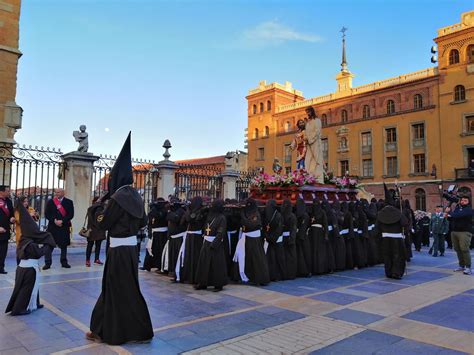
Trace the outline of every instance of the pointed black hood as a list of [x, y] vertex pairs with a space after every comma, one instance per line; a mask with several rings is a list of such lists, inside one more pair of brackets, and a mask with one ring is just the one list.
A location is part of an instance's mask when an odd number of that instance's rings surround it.
[[389, 190], [384, 181], [383, 186], [384, 186], [384, 190], [385, 204], [387, 204], [396, 207], [397, 205], [394, 197], [392, 192]]
[[110, 196], [114, 194], [120, 187], [133, 184], [133, 175], [131, 159], [131, 132], [129, 132], [128, 136], [110, 173], [108, 181], [108, 191]]

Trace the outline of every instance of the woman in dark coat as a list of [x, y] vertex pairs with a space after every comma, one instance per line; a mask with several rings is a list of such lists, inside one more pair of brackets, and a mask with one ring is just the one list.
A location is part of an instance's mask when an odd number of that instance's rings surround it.
[[343, 218], [343, 220], [341, 228], [340, 233], [344, 238], [345, 242], [346, 254], [346, 269], [354, 269], [355, 264], [354, 261], [354, 251], [353, 253], [354, 246], [353, 217], [349, 210], [349, 206], [347, 202], [342, 202], [341, 206], [341, 210]]
[[299, 198], [296, 202], [296, 209], [297, 227], [296, 240], [297, 262], [297, 272], [298, 276], [306, 277], [310, 277], [312, 274], [312, 264], [311, 245], [308, 236], [308, 231], [310, 224], [310, 219], [309, 215], [307, 211], [306, 205], [303, 199]]
[[86, 267], [91, 267], [90, 258], [94, 244], [95, 244], [95, 253], [94, 264], [103, 265], [102, 261], [100, 259], [100, 250], [102, 241], [106, 239], [105, 231], [98, 228], [95, 218], [96, 213], [103, 208], [103, 207], [99, 200], [99, 197], [95, 197], [92, 204], [87, 211], [87, 227], [90, 231], [89, 237], [87, 238], [86, 257]]
[[315, 200], [313, 203], [312, 219], [311, 223], [310, 232], [312, 236], [313, 244], [312, 255], [313, 259], [312, 270], [312, 274], [323, 274], [333, 270], [329, 270], [328, 255], [328, 246], [329, 242], [328, 237], [328, 228], [327, 217], [321, 206], [319, 201]]
[[297, 274], [297, 265], [296, 242], [297, 224], [297, 220], [295, 215], [292, 211], [291, 200], [285, 199], [282, 204], [281, 208], [281, 212], [283, 219], [283, 243], [285, 254], [285, 259], [286, 267], [284, 275], [284, 279], [292, 279], [296, 278]]
[[228, 279], [226, 257], [223, 245], [227, 242], [227, 232], [226, 219], [223, 213], [224, 209], [224, 204], [222, 200], [218, 199], [213, 202], [206, 219], [205, 224], [205, 232], [203, 244], [198, 261], [197, 269], [195, 277], [196, 282], [195, 289], [205, 289], [209, 286], [214, 286], [214, 292], [222, 290]]
[[264, 249], [261, 231], [262, 226], [261, 217], [255, 200], [250, 198], [246, 200], [245, 206], [241, 214], [241, 218], [242, 234], [237, 245], [235, 254], [233, 259], [234, 263], [234, 279], [259, 285], [267, 285], [270, 281], [268, 266]]
[[345, 270], [346, 266], [346, 249], [344, 237], [340, 232], [343, 229], [344, 217], [341, 211], [341, 207], [338, 201], [334, 201], [331, 211], [328, 214], [328, 219], [333, 226], [333, 248], [335, 264], [335, 270], [340, 271]]
[[265, 211], [264, 233], [267, 247], [266, 254], [271, 282], [272, 281], [278, 281], [283, 280], [286, 268], [285, 255], [285, 251], [283, 245], [283, 220], [281, 215], [277, 208], [276, 200], [268, 200], [266, 204]]

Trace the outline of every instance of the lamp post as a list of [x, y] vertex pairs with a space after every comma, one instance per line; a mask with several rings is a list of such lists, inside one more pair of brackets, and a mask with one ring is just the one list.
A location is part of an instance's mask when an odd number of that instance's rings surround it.
[[442, 207], [443, 203], [443, 186], [441, 182], [438, 186], [440, 198], [440, 204]]

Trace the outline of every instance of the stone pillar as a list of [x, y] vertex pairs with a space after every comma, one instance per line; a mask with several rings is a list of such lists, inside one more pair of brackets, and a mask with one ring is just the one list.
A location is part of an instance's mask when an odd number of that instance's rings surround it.
[[237, 198], [236, 193], [236, 184], [239, 177], [239, 173], [236, 171], [232, 169], [225, 169], [221, 174], [223, 182], [223, 198], [226, 199], [226, 198], [231, 199], [235, 199]]
[[62, 158], [66, 164], [65, 185], [65, 196], [70, 199], [73, 200], [75, 212], [72, 222], [73, 230], [73, 234], [77, 234], [83, 225], [87, 210], [91, 203], [92, 191], [92, 181], [94, 170], [93, 164], [100, 158], [90, 153], [79, 152], [75, 151], [63, 155]]
[[175, 173], [179, 166], [174, 162], [169, 160], [170, 155], [168, 150], [171, 146], [170, 141], [166, 140], [163, 145], [163, 148], [165, 148], [165, 152], [163, 155], [165, 159], [159, 162], [157, 166], [159, 173], [157, 188], [157, 196], [162, 198], [167, 199], [169, 195], [175, 195]]

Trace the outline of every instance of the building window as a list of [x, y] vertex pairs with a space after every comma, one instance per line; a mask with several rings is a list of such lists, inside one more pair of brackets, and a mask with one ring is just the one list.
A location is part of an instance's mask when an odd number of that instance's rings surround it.
[[253, 139], [258, 139], [259, 137], [259, 132], [258, 128], [255, 128], [254, 130]]
[[372, 145], [371, 132], [364, 132], [361, 134], [362, 140], [362, 146], [365, 147], [371, 147]]
[[338, 147], [342, 150], [344, 150], [348, 148], [348, 141], [346, 137], [342, 137], [340, 140], [340, 147]]
[[328, 160], [328, 139], [326, 138], [322, 138], [321, 141], [321, 146], [323, 154], [323, 158], [326, 163]]
[[390, 176], [395, 176], [398, 174], [397, 161], [397, 157], [387, 157], [387, 175]]
[[347, 110], [342, 110], [341, 113], [341, 119], [342, 123], [347, 123], [348, 121], [348, 115]]
[[425, 173], [425, 154], [415, 154], [414, 157], [414, 172], [417, 173]]
[[264, 160], [264, 148], [258, 148], [257, 155], [257, 159], [260, 160]]
[[262, 103], [260, 103], [260, 111], [261, 113], [264, 112], [264, 104]]
[[466, 133], [474, 133], [474, 115], [470, 115], [465, 117], [466, 127]]
[[365, 119], [370, 118], [370, 109], [369, 105], [364, 105], [363, 108], [363, 118]]
[[265, 126], [264, 137], [269, 137], [270, 130], [268, 126]]
[[464, 101], [465, 99], [465, 89], [463, 85], [457, 85], [454, 89], [454, 102]]
[[257, 112], [257, 106], [255, 103], [253, 106], [253, 114], [256, 114]]
[[455, 49], [454, 49], [450, 51], [449, 56], [449, 64], [451, 65], [459, 63], [459, 51]]
[[388, 100], [387, 103], [386, 107], [387, 109], [387, 114], [394, 114], [395, 112], [395, 102], [392, 100]]
[[366, 159], [362, 160], [362, 172], [364, 177], [371, 177], [373, 176], [373, 172], [372, 159]]
[[290, 163], [291, 165], [292, 155], [291, 148], [291, 144], [289, 143], [288, 143], [284, 145], [284, 162], [286, 163]]
[[291, 123], [288, 121], [286, 121], [284, 128], [285, 132], [289, 132], [291, 129]]
[[422, 95], [418, 94], [414, 95], [414, 109], [421, 109], [423, 106], [423, 102]]
[[416, 140], [424, 140], [425, 136], [425, 134], [424, 123], [418, 123], [420, 124], [416, 124], [412, 125], [413, 134], [413, 138]]
[[396, 143], [397, 141], [397, 137], [396, 128], [387, 128], [386, 131], [386, 142], [389, 143]]
[[328, 122], [327, 120], [327, 116], [326, 114], [322, 114], [321, 119], [321, 123], [323, 127], [327, 126]]
[[285, 174], [287, 175], [291, 174], [292, 170], [291, 172], [291, 168], [292, 167], [288, 166], [286, 167], [285, 168]]
[[467, 56], [467, 62], [470, 63], [474, 63], [474, 44], [472, 44], [467, 47], [467, 53], [466, 58]]
[[271, 107], [272, 105], [270, 100], [268, 100], [267, 103], [267, 111], [270, 111], [271, 109]]
[[340, 163], [340, 175], [342, 176], [348, 174], [349, 174], [349, 161], [347, 160], [341, 160]]
[[425, 189], [419, 188], [415, 190], [415, 204], [416, 210], [419, 210], [426, 211], [426, 194], [424, 190]]

